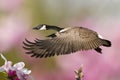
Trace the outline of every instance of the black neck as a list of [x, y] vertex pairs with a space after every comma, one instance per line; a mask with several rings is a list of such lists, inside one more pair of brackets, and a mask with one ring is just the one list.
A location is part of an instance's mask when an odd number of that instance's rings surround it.
[[50, 29], [58, 31], [62, 30], [64, 28], [62, 28], [55, 26], [48, 25], [47, 28], [48, 29]]

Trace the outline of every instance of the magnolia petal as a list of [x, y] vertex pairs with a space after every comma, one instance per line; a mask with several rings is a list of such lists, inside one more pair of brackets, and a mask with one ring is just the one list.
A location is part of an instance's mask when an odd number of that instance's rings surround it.
[[25, 69], [22, 69], [22, 72], [25, 74], [30, 74], [31, 72], [31, 70], [26, 69], [28, 68], [23, 68]]
[[10, 61], [6, 62], [8, 63], [4, 63], [6, 64], [2, 66], [5, 70], [7, 73], [12, 67], [12, 62]]
[[27, 75], [31, 73], [31, 70], [29, 70], [26, 68], [24, 68], [25, 64], [24, 62], [19, 62], [15, 64], [12, 66], [12, 62], [11, 61], [7, 61], [7, 60], [2, 54], [1, 52], [0, 54], [1, 58], [5, 61], [5, 64], [4, 65], [0, 67], [0, 72], [7, 71], [5, 72], [9, 73], [9, 71], [15, 71], [17, 75], [17, 77], [21, 80], [27, 80], [27, 79], [29, 75]]
[[24, 68], [25, 64], [24, 62], [20, 62], [15, 64], [12, 66], [18, 70], [20, 70]]
[[20, 71], [16, 71], [18, 72], [16, 73], [18, 78], [21, 80], [25, 80], [23, 75]]

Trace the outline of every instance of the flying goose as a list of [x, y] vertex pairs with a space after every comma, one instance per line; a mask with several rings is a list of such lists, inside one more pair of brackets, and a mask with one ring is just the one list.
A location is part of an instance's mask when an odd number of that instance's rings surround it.
[[102, 37], [98, 35], [97, 32], [94, 31], [87, 28], [81, 27], [74, 27], [62, 28], [55, 26], [42, 24], [32, 29], [39, 30], [46, 30], [53, 29], [57, 31], [58, 32], [49, 35], [46, 37], [52, 37], [44, 40], [37, 39], [33, 42], [31, 42], [26, 39], [26, 42], [23, 42], [24, 46], [22, 47], [27, 50], [26, 54], [31, 54], [31, 57], [41, 58], [45, 57], [43, 58], [50, 57], [56, 55], [61, 55], [73, 53], [78, 51], [87, 50], [93, 49], [99, 53], [102, 53], [102, 48], [101, 50], [100, 46], [110, 47], [111, 46], [111, 42], [108, 40], [101, 38]]

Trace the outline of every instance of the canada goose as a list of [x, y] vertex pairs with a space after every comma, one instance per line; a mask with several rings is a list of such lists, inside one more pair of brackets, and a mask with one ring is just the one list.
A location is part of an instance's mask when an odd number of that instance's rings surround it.
[[23, 48], [27, 50], [28, 50], [27, 54], [31, 54], [31, 57], [41, 58], [43, 57], [47, 58], [45, 57], [50, 57], [56, 55], [60, 55], [73, 53], [81, 50], [88, 50], [93, 49], [99, 53], [102, 53], [102, 48], [101, 50], [100, 46], [110, 47], [111, 46], [111, 42], [109, 40], [103, 39], [94, 31], [87, 28], [81, 27], [74, 27], [62, 28], [55, 26], [48, 25], [42, 24], [43, 25], [39, 25], [36, 27], [32, 29], [41, 30], [46, 30], [53, 29], [57, 31], [58, 32], [48, 35], [48, 37], [52, 37], [44, 40], [41, 40], [37, 39], [33, 42], [31, 42], [26, 39], [26, 42], [23, 42], [24, 46]]

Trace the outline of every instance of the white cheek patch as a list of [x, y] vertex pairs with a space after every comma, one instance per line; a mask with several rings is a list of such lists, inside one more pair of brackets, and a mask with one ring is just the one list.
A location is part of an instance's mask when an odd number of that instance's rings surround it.
[[99, 33], [98, 36], [99, 38], [103, 39], [103, 38]]
[[46, 25], [44, 25], [38, 30], [46, 30]]

